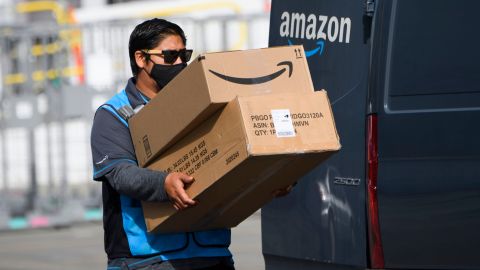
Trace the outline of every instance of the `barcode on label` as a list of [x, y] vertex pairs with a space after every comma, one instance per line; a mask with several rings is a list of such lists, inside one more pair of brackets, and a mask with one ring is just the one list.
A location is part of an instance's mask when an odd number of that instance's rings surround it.
[[152, 154], [149, 142], [148, 137], [146, 134], [143, 138], [143, 142], [145, 151], [147, 158], [151, 157]]
[[288, 132], [290, 131], [286, 132], [280, 132], [276, 133], [278, 134], [278, 137], [289, 137], [294, 136], [296, 135], [292, 132]]

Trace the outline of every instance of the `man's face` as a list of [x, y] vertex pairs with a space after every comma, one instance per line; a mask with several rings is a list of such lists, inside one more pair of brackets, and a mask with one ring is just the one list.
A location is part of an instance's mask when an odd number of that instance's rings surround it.
[[[169, 35], [164, 39], [154, 48], [147, 50], [142, 50], [135, 53], [136, 62], [140, 70], [140, 71], [137, 77], [137, 86], [145, 90], [149, 90], [155, 93], [161, 90], [161, 86], [153, 79], [151, 75], [154, 68], [155, 64], [167, 67], [183, 63], [181, 57], [176, 57], [178, 54], [177, 52], [182, 49], [185, 49], [185, 45], [179, 35]], [[172, 57], [172, 55], [176, 56]]]
[[[160, 42], [158, 46], [152, 49], [152, 51], [174, 50], [177, 51], [185, 48], [185, 46], [180, 36], [176, 35], [170, 35]], [[165, 58], [163, 55], [159, 54], [150, 54], [150, 60], [152, 61], [148, 61], [146, 67], [150, 74], [152, 68], [153, 68], [154, 63], [163, 65], [167, 65], [178, 64], [182, 63], [182, 61], [179, 56], [174, 63], [167, 63], [165, 62]]]

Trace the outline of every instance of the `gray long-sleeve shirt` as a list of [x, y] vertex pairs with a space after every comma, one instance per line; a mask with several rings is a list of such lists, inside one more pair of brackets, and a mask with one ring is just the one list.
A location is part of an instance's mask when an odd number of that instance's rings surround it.
[[135, 199], [143, 201], [167, 201], [168, 197], [165, 191], [164, 186], [165, 178], [167, 174], [163, 172], [150, 170], [151, 169], [140, 168], [134, 164], [126, 163], [121, 163], [115, 167], [105, 175], [110, 184], [118, 193], [123, 194]]

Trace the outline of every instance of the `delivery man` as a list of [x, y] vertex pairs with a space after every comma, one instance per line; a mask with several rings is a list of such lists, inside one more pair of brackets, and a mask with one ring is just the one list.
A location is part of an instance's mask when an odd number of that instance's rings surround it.
[[[98, 109], [94, 118], [91, 136], [91, 143], [94, 171], [94, 179], [102, 182], [104, 235], [105, 248], [108, 258], [108, 269], [234, 269], [232, 256], [228, 248], [230, 243], [230, 230], [226, 229], [192, 232], [161, 234], [151, 234], [147, 232], [140, 201], [171, 201], [176, 209], [181, 210], [197, 204], [185, 193], [184, 186], [194, 181], [192, 177], [179, 172], [167, 173], [138, 167], [135, 154], [128, 127], [128, 117], [147, 103], [173, 78], [185, 67], [193, 51], [186, 49], [186, 38], [184, 32], [178, 25], [162, 19], [152, 19], [137, 25], [131, 34], [129, 42], [129, 56], [133, 77], [128, 80], [126, 87]], [[168, 123], [164, 123], [164, 128], [168, 128]]]

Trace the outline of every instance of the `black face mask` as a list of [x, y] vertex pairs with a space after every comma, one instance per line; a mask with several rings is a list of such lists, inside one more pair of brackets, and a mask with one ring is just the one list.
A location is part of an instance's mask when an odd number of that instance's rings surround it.
[[159, 89], [163, 89], [170, 81], [184, 69], [187, 65], [188, 64], [184, 63], [173, 65], [165, 65], [155, 64], [154, 62], [154, 65], [150, 73], [150, 77], [156, 82], [159, 88]]

